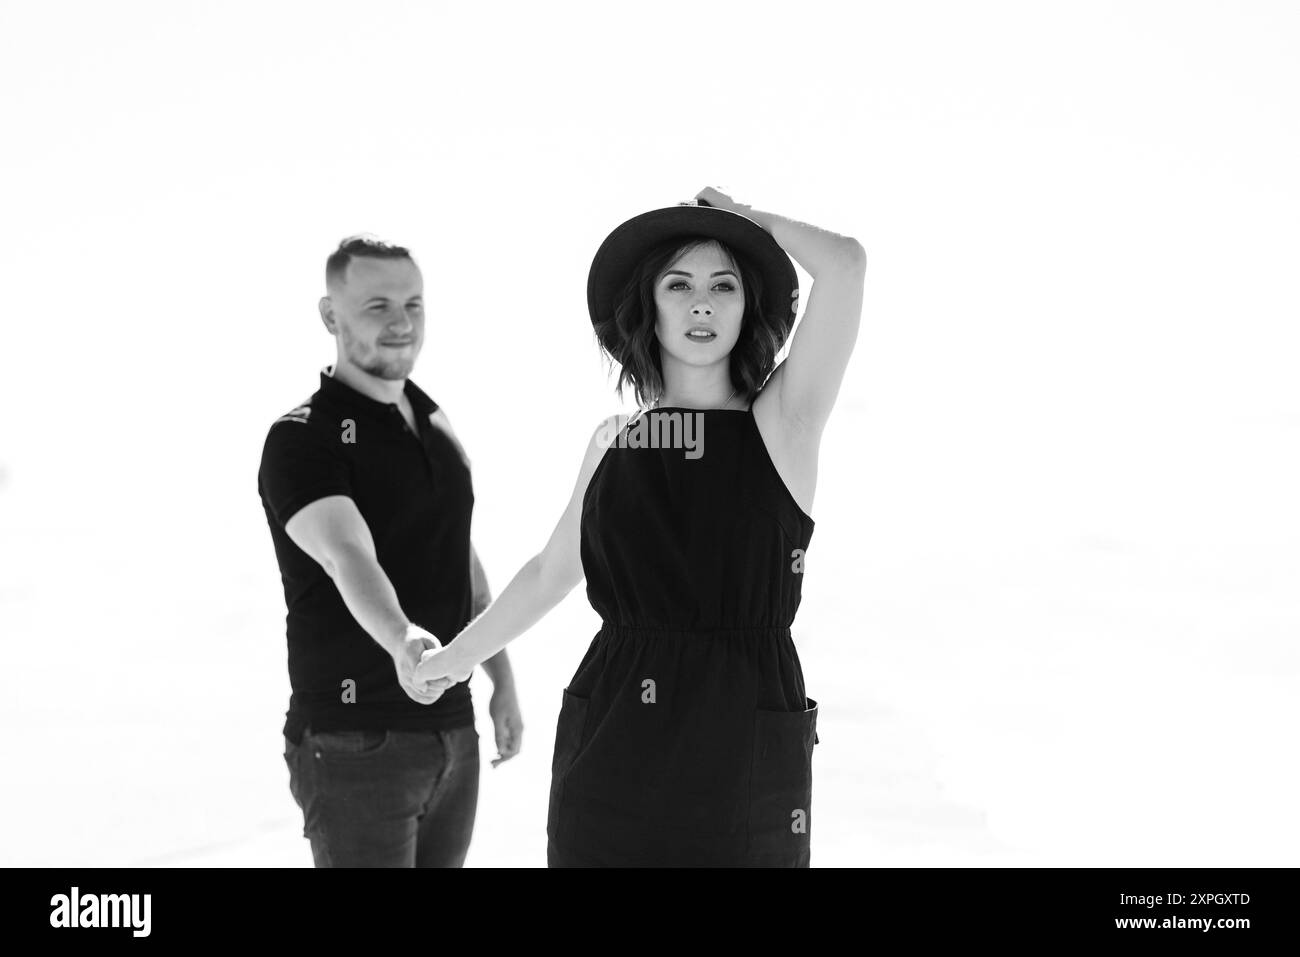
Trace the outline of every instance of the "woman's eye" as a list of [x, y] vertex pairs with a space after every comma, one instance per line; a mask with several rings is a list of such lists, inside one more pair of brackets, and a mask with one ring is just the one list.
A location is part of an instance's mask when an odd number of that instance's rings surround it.
[[686, 288], [687, 284], [682, 281], [677, 281], [670, 284], [669, 289], [671, 290], [675, 290], [679, 287]]
[[734, 287], [731, 283], [727, 282], [723, 282], [715, 285], [714, 289], [720, 289], [727, 292], [734, 291]]

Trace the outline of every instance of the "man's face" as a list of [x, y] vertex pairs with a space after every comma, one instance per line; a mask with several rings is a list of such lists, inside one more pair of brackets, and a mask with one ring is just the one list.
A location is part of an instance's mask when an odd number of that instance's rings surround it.
[[357, 257], [349, 263], [344, 282], [330, 288], [329, 295], [322, 302], [322, 316], [328, 329], [337, 337], [339, 358], [369, 374], [385, 380], [403, 380], [409, 377], [422, 346], [424, 333], [423, 283], [419, 268], [410, 259], [384, 259]]

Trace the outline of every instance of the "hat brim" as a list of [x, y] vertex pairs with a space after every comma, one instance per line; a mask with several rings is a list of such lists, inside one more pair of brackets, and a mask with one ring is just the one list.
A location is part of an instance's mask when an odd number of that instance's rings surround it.
[[[788, 334], [794, 323], [798, 279], [791, 259], [768, 232], [755, 222], [740, 214], [710, 206], [680, 205], [649, 211], [626, 221], [608, 235], [594, 256], [588, 278], [587, 295], [590, 318], [594, 326], [612, 319], [621, 293], [638, 265], [650, 249], [665, 241], [679, 239], [684, 242], [694, 238], [716, 239], [748, 260], [763, 276], [763, 310], [765, 314], [780, 317], [785, 321], [784, 333]], [[613, 354], [619, 343], [602, 340], [602, 345]]]

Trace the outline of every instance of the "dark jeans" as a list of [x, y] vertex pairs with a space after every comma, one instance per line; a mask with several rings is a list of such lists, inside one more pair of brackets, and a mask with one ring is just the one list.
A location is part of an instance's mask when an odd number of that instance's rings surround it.
[[309, 838], [316, 867], [462, 867], [469, 846], [475, 818], [479, 777], [478, 734], [472, 726], [442, 732], [380, 731], [305, 732], [300, 746], [285, 739], [285, 758], [290, 774], [290, 789], [304, 816], [304, 837]]

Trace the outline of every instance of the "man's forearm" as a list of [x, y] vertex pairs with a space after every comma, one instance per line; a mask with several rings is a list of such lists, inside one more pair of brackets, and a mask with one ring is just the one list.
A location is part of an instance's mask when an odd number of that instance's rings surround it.
[[399, 646], [410, 623], [400, 606], [396, 592], [387, 576], [374, 558], [358, 550], [347, 549], [340, 552], [326, 568], [351, 614], [366, 632], [390, 654]]
[[[470, 556], [472, 588], [472, 618], [476, 618], [492, 603], [492, 596], [486, 575], [476, 550], [471, 542]], [[494, 655], [482, 662], [482, 667], [492, 681], [495, 689], [513, 685], [513, 674], [506, 650], [502, 649]]]
[[494, 688], [512, 687], [514, 683], [513, 673], [506, 649], [502, 649], [494, 655], [482, 662], [482, 667], [492, 681]]
[[470, 557], [470, 565], [472, 592], [472, 605], [471, 618], [476, 617], [484, 611], [492, 601], [491, 591], [483, 567], [475, 549], [471, 542]]

